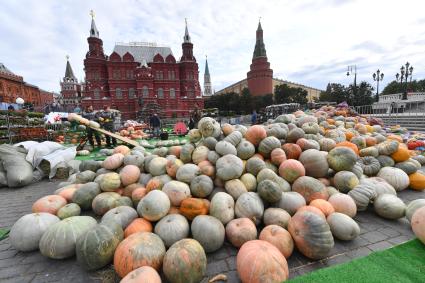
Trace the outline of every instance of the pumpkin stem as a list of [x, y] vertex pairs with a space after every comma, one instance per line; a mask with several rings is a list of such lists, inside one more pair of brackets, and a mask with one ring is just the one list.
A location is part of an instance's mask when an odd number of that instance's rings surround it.
[[227, 276], [224, 274], [219, 274], [215, 276], [208, 281], [208, 283], [212, 283], [218, 281], [227, 281]]

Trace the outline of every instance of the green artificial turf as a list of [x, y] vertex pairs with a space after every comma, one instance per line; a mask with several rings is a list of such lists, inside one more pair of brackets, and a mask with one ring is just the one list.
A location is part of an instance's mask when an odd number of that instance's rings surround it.
[[10, 231], [10, 230], [2, 228], [0, 228], [0, 241], [8, 237], [8, 235]]
[[379, 283], [384, 282], [425, 282], [425, 246], [417, 239], [410, 241], [386, 250], [375, 252], [365, 257], [335, 266], [315, 271], [311, 273], [294, 278], [288, 282], [294, 283], [325, 282], [351, 283], [358, 282], [364, 283], [373, 282]]

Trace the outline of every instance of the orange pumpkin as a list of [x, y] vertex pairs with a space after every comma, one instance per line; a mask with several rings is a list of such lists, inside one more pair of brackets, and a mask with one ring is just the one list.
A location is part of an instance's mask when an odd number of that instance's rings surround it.
[[142, 187], [138, 187], [132, 191], [131, 197], [134, 205], [135, 205], [136, 208], [138, 203], [147, 193], [147, 192], [146, 188]]
[[391, 157], [396, 163], [405, 161], [409, 159], [410, 158], [410, 154], [408, 149], [401, 146], [400, 145], [402, 144], [399, 144], [398, 150], [391, 155]]
[[327, 124], [334, 125], [335, 124], [335, 120], [333, 119], [327, 119], [325, 120], [329, 123]]
[[355, 125], [354, 129], [358, 131], [361, 134], [365, 134], [367, 133], [367, 129], [365, 125], [363, 124], [359, 124], [359, 123]]
[[173, 155], [177, 157], [178, 158], [180, 157], [181, 147], [182, 146], [173, 146], [169, 148], [168, 153], [171, 155]]
[[125, 187], [122, 194], [124, 196], [130, 197], [131, 199], [132, 195], [133, 191], [134, 191], [139, 188], [143, 188], [143, 186], [142, 184], [134, 183], [135, 184], [131, 184]]
[[286, 259], [278, 249], [267, 241], [259, 240], [254, 240], [244, 243], [238, 252], [236, 261], [237, 269], [240, 278], [243, 283], [276, 282], [281, 282], [287, 279], [289, 273]]
[[326, 217], [335, 212], [334, 208], [328, 201], [321, 199], [316, 199], [310, 202], [310, 206], [316, 207], [317, 208], [321, 210]]
[[373, 146], [376, 145], [377, 141], [375, 137], [366, 137], [366, 143], [367, 147]]
[[355, 136], [353, 132], [349, 131], [345, 131], [346, 140], [350, 140]]
[[198, 165], [202, 174], [205, 175], [210, 176], [208, 177], [214, 178], [215, 174], [215, 167], [207, 160], [203, 160], [205, 161], [201, 161]]
[[226, 136], [233, 132], [234, 130], [234, 126], [233, 126], [230, 124], [227, 123], [223, 125], [222, 128], [223, 134]]
[[292, 143], [287, 143], [281, 146], [281, 147], [284, 151], [286, 155], [287, 159], [298, 159], [302, 151], [301, 147], [299, 145]]
[[258, 239], [266, 241], [278, 248], [285, 258], [289, 258], [293, 251], [294, 245], [292, 237], [288, 231], [282, 227], [277, 225], [267, 225], [261, 232]]
[[62, 189], [59, 189], [57, 194], [61, 196], [67, 200], [69, 202], [71, 202], [73, 196], [76, 190], [78, 190], [81, 185], [83, 184], [75, 184], [68, 186]]
[[272, 150], [270, 159], [274, 165], [279, 166], [282, 162], [286, 160], [286, 154], [284, 150], [280, 148], [276, 148]]
[[181, 203], [180, 209], [180, 213], [188, 219], [193, 220], [196, 216], [201, 215], [207, 215], [209, 211], [209, 206], [210, 204], [208, 200], [199, 198], [185, 198]]
[[149, 232], [141, 232], [132, 234], [121, 242], [116, 249], [114, 256], [114, 269], [120, 277], [123, 277], [138, 267], [149, 266], [157, 270], [160, 269], [166, 251], [164, 243], [159, 236]]
[[266, 131], [264, 127], [259, 125], [254, 125], [250, 127], [249, 127], [245, 135], [245, 139], [252, 143], [253, 145], [258, 146], [259, 144], [263, 139], [267, 137], [267, 135]]
[[346, 141], [342, 142], [338, 143], [337, 142], [336, 147], [346, 147], [351, 148], [358, 156], [359, 152], [358, 147], [353, 143]]
[[163, 182], [158, 178], [151, 178], [146, 185], [146, 187], [147, 193], [153, 190], [160, 190], [163, 186]]
[[116, 153], [120, 153], [124, 155], [126, 155], [130, 154], [131, 149], [124, 145], [120, 145], [116, 147], [115, 147], [113, 152], [114, 154]]
[[67, 202], [65, 198], [59, 195], [49, 195], [39, 199], [33, 204], [32, 208], [32, 212], [35, 213], [44, 212], [56, 215], [58, 210], [67, 204]]
[[126, 238], [132, 234], [140, 232], [152, 232], [153, 228], [151, 222], [143, 218], [136, 218], [128, 225], [124, 232], [124, 234], [125, 238]]
[[320, 216], [324, 218], [325, 220], [326, 218], [326, 217], [324, 213], [318, 208], [314, 206], [307, 205], [300, 207], [297, 211], [297, 212], [308, 211], [314, 213], [315, 213]]
[[422, 173], [418, 171], [414, 173], [409, 175], [410, 184], [410, 188], [421, 191], [425, 190], [425, 175]]
[[151, 267], [149, 266], [142, 266], [132, 271], [125, 276], [120, 282], [121, 283], [161, 283], [161, 279], [157, 271]]

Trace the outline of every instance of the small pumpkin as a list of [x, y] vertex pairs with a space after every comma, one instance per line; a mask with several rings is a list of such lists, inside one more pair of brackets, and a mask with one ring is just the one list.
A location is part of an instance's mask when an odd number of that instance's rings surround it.
[[335, 212], [334, 208], [332, 205], [332, 204], [325, 200], [321, 199], [316, 199], [312, 201], [311, 201], [309, 205], [317, 208], [321, 210], [326, 217], [330, 215]]
[[119, 176], [120, 174], [121, 183], [123, 186], [127, 186], [131, 184], [135, 183], [139, 180], [140, 174], [140, 168], [134, 165], [127, 165], [120, 171]]
[[81, 209], [78, 204], [74, 203], [70, 203], [62, 207], [58, 210], [57, 215], [60, 219], [64, 219], [73, 216], [79, 216], [81, 212]]
[[208, 200], [199, 198], [185, 198], [181, 203], [180, 209], [179, 209], [181, 214], [185, 216], [187, 219], [192, 220], [197, 216], [200, 215], [207, 215], [209, 211], [209, 207], [210, 205]]
[[157, 235], [162, 239], [164, 243], [167, 248], [171, 246], [176, 242], [188, 237], [190, 231], [189, 224], [185, 217], [179, 214], [169, 214], [162, 218], [155, 226], [154, 230], [156, 235]]
[[372, 185], [368, 184], [360, 184], [348, 192], [348, 195], [353, 198], [356, 204], [358, 212], [359, 211], [365, 211], [367, 208], [371, 200], [375, 199], [377, 196], [377, 194]]
[[138, 217], [138, 215], [135, 209], [131, 207], [127, 206], [117, 206], [117, 207], [110, 210], [104, 214], [101, 221], [106, 224], [108, 221], [112, 221], [117, 223], [121, 226], [123, 230], [127, 228], [127, 227], [132, 221]]
[[255, 146], [250, 142], [246, 140], [243, 140], [238, 144], [237, 149], [237, 156], [242, 159], [245, 160], [247, 160], [252, 157], [255, 153]]
[[116, 147], [115, 147], [113, 152], [114, 154], [119, 153], [123, 154], [124, 156], [130, 154], [131, 150], [126, 146], [124, 145], [120, 145]]
[[391, 185], [393, 186], [396, 191], [400, 191], [406, 189], [409, 185], [410, 180], [408, 176], [405, 172], [400, 169], [392, 167], [383, 167], [385, 168], [381, 168], [377, 175], [378, 177], [382, 178], [386, 181]]
[[270, 207], [265, 210], [264, 213], [263, 217], [263, 221], [266, 226], [269, 225], [277, 225], [286, 228], [289, 220], [291, 216], [288, 212], [281, 208]]
[[254, 156], [248, 159], [246, 163], [246, 170], [249, 174], [250, 173], [255, 176], [263, 169], [267, 167], [266, 166], [265, 161], [258, 157]]
[[281, 163], [279, 167], [279, 175], [283, 178], [290, 183], [292, 183], [295, 181], [300, 177], [305, 176], [306, 173], [303, 165], [300, 161], [293, 159], [288, 159]]
[[272, 150], [270, 160], [271, 158], [272, 163], [277, 166], [280, 166], [281, 163], [286, 160], [286, 155], [284, 150], [280, 148], [276, 148]]
[[276, 225], [268, 225], [262, 230], [259, 236], [259, 240], [263, 240], [268, 242], [275, 246], [282, 254], [285, 258], [289, 258], [293, 251], [294, 247], [294, 243], [290, 233], [285, 229], [280, 226]]
[[331, 214], [326, 218], [333, 236], [340, 240], [347, 241], [355, 239], [360, 233], [360, 228], [358, 224], [351, 218], [345, 214], [336, 212]]
[[261, 221], [264, 211], [264, 205], [261, 199], [257, 193], [253, 192], [248, 192], [241, 195], [237, 200], [235, 206], [235, 215], [239, 218], [245, 217], [250, 219], [258, 225]]
[[224, 186], [227, 193], [230, 194], [236, 201], [239, 197], [239, 196], [246, 192], [247, 192], [247, 188], [246, 188], [244, 183], [239, 179], [235, 179], [227, 181], [226, 181]]
[[300, 194], [297, 192], [292, 191], [290, 192], [286, 192], [282, 193], [282, 196], [280, 200], [276, 205], [280, 208], [283, 209], [288, 212], [291, 216], [294, 215], [299, 208], [305, 206], [306, 204], [305, 198]]
[[107, 157], [103, 162], [102, 165], [103, 168], [110, 170], [114, 170], [120, 167], [123, 163], [124, 159], [124, 155], [120, 153], [116, 153], [112, 155]]
[[259, 125], [254, 125], [250, 127], [249, 127], [245, 135], [245, 139], [247, 140], [255, 146], [258, 146], [262, 140], [266, 138], [268, 136], [264, 127]]
[[391, 158], [396, 162], [402, 162], [407, 160], [410, 158], [410, 154], [408, 149], [399, 145], [398, 150], [391, 154]]
[[310, 203], [312, 200], [317, 199], [322, 199], [327, 200], [329, 197], [325, 186], [318, 180], [314, 178], [307, 176], [302, 176], [295, 181], [292, 186], [292, 190], [301, 194], [305, 199], [307, 203]]
[[112, 192], [120, 188], [121, 184], [121, 178], [119, 174], [114, 172], [110, 173], [108, 173], [98, 176], [101, 178], [97, 181], [99, 185], [101, 190], [105, 192]]
[[237, 218], [239, 219], [234, 219], [227, 223], [225, 230], [226, 232], [226, 238], [230, 241], [232, 245], [238, 248], [242, 246], [246, 242], [251, 240], [255, 240], [257, 237], [257, 230], [255, 225], [250, 219], [246, 218]]
[[158, 221], [167, 214], [171, 206], [171, 202], [167, 195], [162, 191], [158, 190], [154, 190], [149, 192], [145, 197], [141, 199], [137, 207], [137, 211], [139, 215], [146, 219], [150, 221]]
[[210, 205], [209, 214], [214, 217], [221, 221], [224, 225], [226, 224], [233, 219], [234, 219], [234, 210], [235, 202], [232, 196], [224, 192], [218, 192], [212, 197]]
[[374, 157], [372, 156], [363, 156], [365, 157], [361, 157], [358, 161], [359, 166], [360, 165], [363, 170], [364, 174], [368, 176], [373, 176], [377, 174], [381, 168], [380, 162]]
[[243, 171], [243, 163], [241, 159], [234, 155], [227, 154], [217, 160], [216, 167], [217, 171], [216, 176], [225, 181], [238, 178], [242, 175]]
[[124, 232], [124, 237], [126, 238], [132, 234], [142, 232], [152, 232], [153, 230], [152, 223], [147, 220], [143, 218], [136, 218], [127, 226]]
[[286, 155], [287, 159], [298, 159], [302, 152], [302, 151], [301, 147], [297, 144], [293, 143], [286, 143], [280, 147], [284, 150], [284, 151]]
[[327, 160], [329, 165], [329, 167], [338, 172], [339, 171], [350, 171], [355, 164], [357, 160], [357, 156], [355, 152], [350, 148], [345, 146], [339, 146], [341, 147], [336, 147], [329, 152], [327, 156]]
[[359, 180], [355, 174], [349, 171], [340, 171], [335, 174], [335, 175], [333, 179], [333, 183], [335, 188], [344, 193], [347, 193], [359, 184]]
[[340, 193], [337, 193], [329, 197], [328, 201], [333, 207], [336, 213], [337, 212], [342, 213], [347, 215], [352, 218], [356, 215], [357, 211], [357, 207], [356, 204], [352, 198], [348, 195]]
[[208, 196], [212, 191], [214, 187], [213, 180], [212, 182], [211, 178], [205, 175], [199, 175], [192, 179], [191, 183], [190, 184], [190, 190], [193, 196], [198, 197], [204, 198]]
[[379, 155], [376, 159], [378, 160], [381, 166], [381, 168], [384, 167], [393, 167], [395, 164], [394, 160], [390, 157], [385, 155]]
[[259, 145], [258, 148], [259, 153], [265, 157], [265, 158], [269, 158], [271, 153], [275, 148], [279, 148], [281, 147], [281, 143], [280, 142], [277, 138], [273, 136], [269, 136], [262, 140]]
[[318, 150], [314, 149], [309, 149], [305, 151], [300, 155], [299, 160], [303, 165], [305, 169], [307, 177], [308, 176], [309, 176], [317, 178], [328, 176], [327, 175], [329, 169], [328, 164], [326, 157], [323, 153]]
[[378, 144], [377, 147], [380, 155], [385, 155], [389, 156], [396, 152], [398, 150], [399, 146], [399, 142], [395, 140], [389, 140]]
[[425, 175], [419, 171], [409, 175], [409, 187], [415, 190], [421, 191], [425, 190]]
[[39, 213], [44, 212], [56, 215], [59, 209], [66, 205], [67, 203], [66, 199], [64, 197], [57, 195], [49, 195], [39, 199], [33, 204], [32, 208], [32, 212], [35, 213]]

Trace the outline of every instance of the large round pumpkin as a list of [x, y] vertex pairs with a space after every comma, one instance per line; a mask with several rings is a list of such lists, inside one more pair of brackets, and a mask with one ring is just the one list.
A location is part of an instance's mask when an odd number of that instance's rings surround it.
[[409, 185], [410, 180], [408, 176], [405, 172], [400, 169], [392, 167], [384, 167], [382, 168], [381, 168], [377, 175], [378, 177], [382, 178], [386, 181], [391, 185], [393, 186], [396, 191], [400, 191], [406, 189]]
[[208, 196], [212, 191], [214, 187], [214, 186], [213, 182], [211, 178], [205, 175], [201, 175], [197, 176], [193, 179], [192, 180], [190, 184], [190, 190], [193, 196], [198, 197], [204, 198]]
[[312, 177], [306, 176], [302, 176], [295, 181], [292, 186], [292, 191], [298, 192], [300, 194], [305, 198], [307, 204], [311, 202], [312, 200], [317, 199], [322, 199], [326, 200], [330, 197], [329, 196], [325, 186], [318, 180]]
[[379, 196], [374, 200], [374, 208], [376, 213], [382, 217], [389, 219], [398, 219], [405, 216], [406, 205], [404, 203], [401, 199], [394, 195], [390, 194], [383, 194]]
[[253, 192], [248, 192], [241, 195], [237, 200], [235, 206], [235, 213], [238, 218], [242, 218], [244, 217], [248, 218], [258, 225], [261, 221], [264, 211], [264, 205], [261, 199], [257, 193]]
[[239, 219], [234, 219], [227, 223], [225, 231], [226, 231], [226, 237], [232, 244], [234, 246], [238, 248], [242, 246], [246, 242], [251, 240], [255, 240], [257, 237], [257, 230], [255, 225], [250, 219], [246, 218], [237, 218]]
[[290, 218], [291, 218], [290, 214], [282, 208], [270, 207], [271, 208], [267, 208], [264, 212], [263, 219], [264, 225], [277, 225], [286, 228]]
[[414, 213], [411, 220], [411, 226], [414, 233], [419, 240], [424, 244], [425, 244], [425, 207], [420, 207], [422, 208], [417, 209]]
[[66, 199], [61, 196], [57, 195], [49, 195], [39, 199], [33, 204], [32, 208], [32, 212], [35, 213], [39, 213], [44, 212], [56, 215], [59, 209], [67, 204], [67, 203]]
[[11, 245], [18, 251], [26, 252], [33, 251], [38, 249], [40, 240], [45, 231], [51, 226], [59, 222], [60, 220], [58, 217], [49, 213], [39, 212], [41, 213], [34, 213], [25, 215], [20, 218], [15, 222], [10, 231], [9, 237]]
[[237, 149], [237, 156], [242, 159], [245, 160], [246, 160], [252, 157], [255, 153], [255, 146], [250, 142], [246, 140], [243, 140], [238, 144]]
[[339, 171], [344, 171], [342, 170], [350, 171], [355, 164], [357, 160], [357, 155], [351, 148], [343, 146], [341, 147], [336, 147], [331, 150], [328, 154], [327, 156], [327, 160], [329, 165], [329, 167], [338, 172]]
[[105, 192], [98, 195], [93, 199], [92, 206], [93, 212], [97, 215], [102, 215], [104, 214], [111, 209], [115, 208], [117, 205], [118, 200], [121, 196], [117, 193], [113, 192]]
[[196, 283], [201, 281], [206, 272], [207, 260], [205, 252], [199, 242], [193, 239], [182, 239], [171, 246], [166, 253], [163, 262], [163, 270], [166, 277], [171, 283]]
[[309, 149], [305, 151], [300, 155], [299, 160], [303, 165], [305, 169], [306, 173], [306, 175], [317, 178], [323, 177], [327, 176], [328, 170], [329, 170], [328, 163], [326, 159], [326, 156], [321, 152], [315, 149]]
[[216, 165], [217, 173], [216, 173], [218, 177], [224, 181], [225, 181], [238, 178], [242, 175], [243, 171], [243, 163], [241, 159], [234, 155], [232, 155], [228, 154], [218, 159]]
[[41, 254], [47, 257], [55, 259], [62, 259], [70, 257], [75, 254], [76, 244], [77, 239], [86, 232], [94, 228], [98, 224], [94, 218], [87, 216], [72, 216], [52, 225], [47, 229], [41, 238], [39, 243], [39, 247]]
[[250, 127], [249, 127], [245, 135], [245, 139], [247, 140], [254, 145], [257, 146], [259, 145], [261, 141], [267, 137], [267, 135], [266, 131], [264, 127], [259, 125], [254, 125]]
[[163, 186], [162, 191], [169, 197], [172, 206], [180, 206], [181, 202], [185, 199], [191, 197], [191, 193], [189, 187], [185, 182], [175, 181], [174, 180], [167, 183]]
[[73, 216], [79, 216], [81, 212], [81, 209], [78, 204], [74, 203], [69, 203], [58, 210], [57, 215], [60, 219], [64, 219]]
[[187, 183], [190, 183], [194, 177], [195, 177], [200, 174], [200, 169], [197, 165], [193, 164], [184, 164], [183, 166], [179, 167], [176, 174], [176, 178], [179, 182], [180, 181]]
[[347, 240], [352, 240], [357, 237], [360, 233], [360, 228], [358, 224], [351, 218], [345, 214], [335, 212], [327, 217], [327, 221], [330, 227], [332, 233], [334, 237], [340, 240], [349, 241]]
[[245, 243], [238, 252], [236, 261], [237, 269], [240, 278], [243, 283], [277, 282], [285, 281], [288, 277], [289, 273], [286, 259], [278, 249], [267, 241], [259, 240], [253, 240]]
[[261, 232], [258, 239], [266, 241], [270, 243], [279, 249], [279, 250], [285, 258], [289, 258], [293, 252], [294, 244], [292, 237], [288, 231], [280, 226], [276, 225], [267, 225]]
[[224, 192], [219, 192], [215, 194], [211, 200], [210, 208], [209, 210], [209, 214], [214, 217], [221, 221], [224, 225], [226, 224], [234, 218], [234, 210], [235, 202], [232, 196]]
[[142, 266], [149, 266], [157, 270], [160, 269], [166, 250], [164, 245], [160, 237], [152, 233], [146, 232], [140, 232], [131, 235], [121, 242], [116, 249], [114, 256], [114, 269], [120, 277], [124, 277], [133, 270]]
[[167, 195], [162, 191], [158, 190], [154, 190], [149, 192], [145, 197], [141, 199], [137, 207], [137, 211], [139, 215], [146, 219], [150, 221], [158, 221], [167, 214], [171, 206], [170, 200]]
[[138, 217], [138, 215], [135, 209], [131, 207], [127, 206], [117, 206], [117, 207], [110, 210], [104, 214], [101, 221], [106, 223], [108, 221], [112, 221], [117, 223], [121, 226], [123, 230], [127, 228], [127, 227], [132, 221]]
[[113, 222], [109, 222], [104, 224], [100, 224], [89, 230], [77, 239], [76, 246], [76, 252], [77, 260], [82, 267], [88, 270], [95, 270], [101, 268], [110, 263], [113, 259], [114, 253], [117, 246], [124, 239], [124, 234], [120, 224]]
[[134, 165], [127, 165], [120, 171], [120, 175], [121, 183], [123, 186], [127, 186], [131, 184], [135, 183], [139, 180], [140, 174], [140, 168]]
[[189, 224], [185, 217], [179, 214], [169, 214], [163, 218], [156, 224], [154, 229], [155, 233], [162, 239], [166, 247], [170, 247], [172, 245], [176, 242], [189, 236], [189, 230], [190, 232]]
[[255, 176], [263, 169], [267, 167], [266, 166], [265, 161], [260, 158], [254, 155], [254, 156], [248, 159], [246, 163], [246, 171], [251, 174]]
[[136, 218], [128, 225], [124, 232], [124, 237], [126, 238], [132, 234], [140, 232], [152, 232], [153, 230], [152, 223], [147, 220], [143, 218]]
[[99, 176], [98, 182], [100, 186], [100, 189], [105, 192], [112, 192], [117, 190], [121, 185], [121, 178], [119, 174], [114, 172], [110, 173], [107, 173]]
[[340, 193], [337, 193], [329, 197], [328, 201], [333, 207], [336, 213], [337, 212], [342, 213], [347, 215], [352, 218], [356, 215], [357, 211], [357, 207], [356, 204], [352, 198], [348, 195]]
[[283, 178], [290, 183], [293, 183], [296, 179], [300, 177], [305, 176], [306, 172], [304, 167], [302, 163], [297, 160], [293, 159], [288, 159], [281, 163], [279, 167], [279, 175]]
[[121, 283], [161, 283], [161, 278], [158, 273], [155, 269], [149, 266], [142, 266], [132, 271], [125, 276], [120, 282]]
[[191, 230], [193, 238], [199, 242], [207, 253], [215, 251], [219, 249], [223, 244], [225, 236], [225, 229], [223, 225], [219, 220], [214, 217], [207, 215], [199, 215], [195, 217], [191, 224]]
[[334, 245], [334, 240], [331, 233], [330, 228], [325, 218], [322, 217], [318, 214], [308, 211], [298, 211], [291, 219], [288, 224], [288, 230], [292, 236], [299, 251], [306, 256], [313, 259], [320, 259], [326, 257], [327, 255]]

